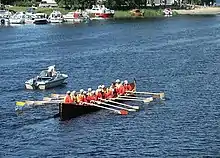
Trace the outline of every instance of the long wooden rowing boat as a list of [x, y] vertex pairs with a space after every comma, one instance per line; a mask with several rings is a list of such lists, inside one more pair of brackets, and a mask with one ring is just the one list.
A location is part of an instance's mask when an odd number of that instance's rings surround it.
[[[83, 115], [98, 111], [102, 109], [102, 108], [90, 105], [79, 105], [75, 103], [71, 104], [64, 103], [60, 103], [59, 106], [59, 116], [61, 121], [68, 120], [72, 118], [73, 118]], [[136, 82], [135, 80], [131, 83], [130, 84], [131, 86], [134, 91], [136, 91]], [[122, 102], [121, 99], [120, 102]]]

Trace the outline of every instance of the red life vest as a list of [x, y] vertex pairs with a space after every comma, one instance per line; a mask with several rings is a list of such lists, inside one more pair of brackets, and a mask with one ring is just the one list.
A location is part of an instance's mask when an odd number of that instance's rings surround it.
[[124, 85], [125, 91], [125, 92], [128, 91], [132, 91], [132, 89], [131, 85], [127, 84]]
[[83, 94], [79, 94], [77, 97], [77, 103], [83, 102], [84, 100], [84, 95]]
[[72, 103], [72, 99], [71, 99], [70, 95], [66, 95], [64, 99], [64, 103]]
[[103, 98], [102, 94], [103, 93], [99, 92], [96, 94], [97, 100], [99, 98]]
[[119, 95], [124, 95], [125, 93], [125, 89], [123, 85], [120, 85], [118, 92]]

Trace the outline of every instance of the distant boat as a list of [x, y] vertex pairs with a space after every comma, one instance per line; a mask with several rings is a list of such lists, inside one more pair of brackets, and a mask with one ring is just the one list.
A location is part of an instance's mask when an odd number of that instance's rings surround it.
[[95, 19], [97, 20], [102, 19], [106, 19], [113, 18], [114, 14], [114, 10], [111, 10], [107, 8], [103, 5], [93, 5], [91, 9], [86, 9], [86, 11], [89, 15], [91, 20], [92, 18], [92, 20]]
[[55, 69], [55, 65], [48, 67], [48, 70], [43, 70], [40, 74], [39, 76], [32, 78], [26, 81], [25, 84], [26, 89], [46, 89], [56, 87], [61, 85], [65, 83], [65, 81], [68, 77], [68, 75], [64, 74], [59, 73], [61, 72], [56, 72]]
[[36, 24], [47, 24], [48, 23], [47, 16], [46, 14], [42, 13], [36, 13], [35, 16], [33, 23]]
[[24, 24], [25, 22], [25, 13], [23, 12], [18, 12], [16, 13], [12, 16], [9, 18], [10, 24]]
[[79, 11], [71, 12], [70, 12], [65, 15], [63, 15], [64, 19], [64, 21], [69, 22], [75, 22], [79, 23], [82, 22], [86, 22], [90, 20], [89, 16], [85, 13], [80, 11], [79, 9]]
[[63, 23], [64, 21], [64, 19], [62, 13], [59, 11], [54, 11], [50, 14], [49, 19], [49, 21], [52, 23]]
[[10, 24], [9, 17], [11, 16], [11, 12], [4, 10], [0, 10], [0, 25], [9, 25]]
[[43, 13], [35, 13], [37, 14], [31, 13], [26, 13], [25, 19], [25, 23], [28, 24], [47, 24], [48, 22], [47, 17], [46, 19], [47, 15]]

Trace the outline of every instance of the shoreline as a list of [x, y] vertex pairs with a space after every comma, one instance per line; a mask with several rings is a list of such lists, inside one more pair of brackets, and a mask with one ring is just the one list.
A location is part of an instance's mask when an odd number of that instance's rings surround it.
[[[188, 10], [186, 9], [174, 9], [172, 10], [173, 12], [172, 16], [185, 15], [216, 15], [220, 14], [220, 7], [212, 7], [196, 6], [196, 8]], [[137, 18], [138, 19], [143, 18], [164, 17], [163, 10], [161, 9], [140, 9], [144, 12], [144, 16], [140, 17], [136, 17], [131, 15], [130, 12], [130, 10], [125, 11], [119, 10], [115, 10], [114, 20], [115, 19], [133, 19]], [[62, 14], [65, 14], [73, 10], [65, 10], [62, 8], [39, 8], [35, 11], [38, 12], [45, 13], [49, 15], [53, 10], [57, 10], [61, 11]], [[7, 8], [8, 9], [13, 10], [17, 12], [21, 11], [25, 11], [28, 7], [13, 6], [15, 7]]]
[[200, 7], [194, 9], [188, 10], [184, 9], [176, 10], [172, 10], [176, 12], [177, 12], [178, 15], [215, 15], [220, 14], [220, 7], [206, 7], [200, 6]]

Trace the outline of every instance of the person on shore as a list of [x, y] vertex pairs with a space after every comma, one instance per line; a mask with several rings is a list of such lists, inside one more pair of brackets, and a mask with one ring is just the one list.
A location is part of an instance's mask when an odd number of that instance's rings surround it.
[[72, 103], [72, 100], [70, 94], [72, 93], [69, 91], [67, 91], [66, 96], [64, 98], [64, 103]]

